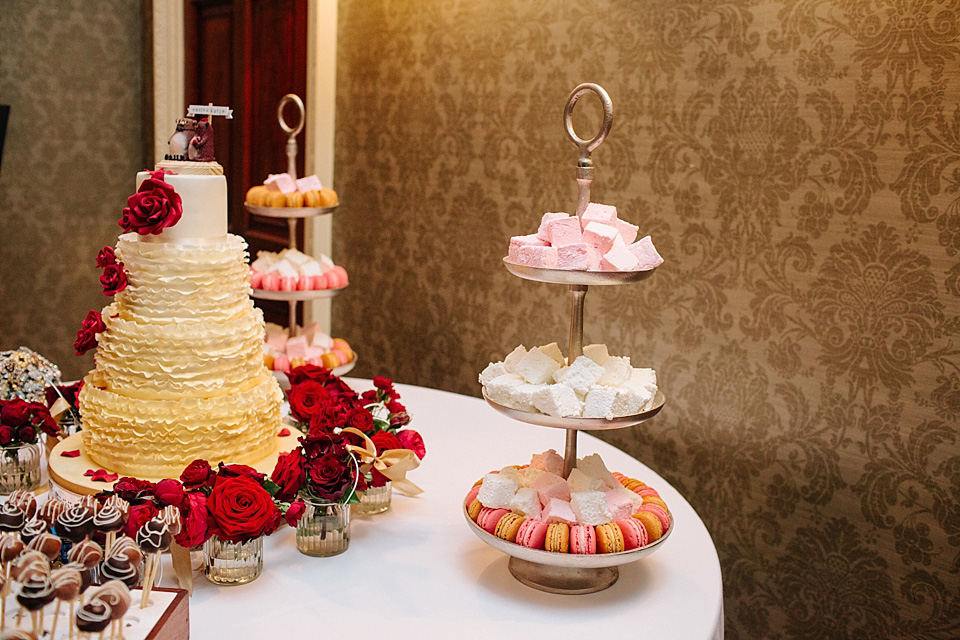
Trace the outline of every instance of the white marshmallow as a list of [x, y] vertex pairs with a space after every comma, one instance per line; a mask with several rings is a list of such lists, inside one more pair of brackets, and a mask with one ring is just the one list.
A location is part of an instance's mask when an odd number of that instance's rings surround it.
[[584, 403], [584, 407], [582, 416], [585, 418], [604, 418], [609, 420], [614, 417], [613, 407], [616, 399], [618, 390], [614, 387], [606, 386], [594, 386], [586, 395]]
[[562, 384], [546, 385], [540, 390], [534, 394], [534, 405], [540, 412], [557, 417], [576, 417], [582, 414], [582, 403], [572, 388]]
[[544, 384], [551, 381], [553, 373], [560, 367], [556, 360], [538, 349], [534, 348], [529, 351], [514, 367], [514, 373], [520, 375], [528, 382], [532, 384]]
[[484, 385], [484, 389], [488, 397], [496, 403], [508, 407], [513, 407], [513, 395], [512, 391], [514, 387], [524, 384], [524, 380], [518, 375], [508, 373], [497, 377]]
[[600, 480], [609, 489], [623, 488], [621, 484], [612, 474], [606, 466], [599, 454], [594, 454], [578, 459], [576, 468], [590, 477]]
[[576, 392], [579, 397], [585, 397], [590, 388], [597, 382], [604, 373], [604, 369], [589, 358], [585, 356], [579, 356], [568, 368], [559, 382], [569, 387]]
[[479, 375], [479, 381], [482, 385], [486, 386], [489, 382], [495, 378], [508, 373], [503, 362], [498, 362], [494, 363], [489, 363]]
[[504, 365], [507, 371], [514, 374], [516, 365], [527, 353], [526, 349], [523, 345], [519, 345], [509, 354], [508, 354], [504, 360]]
[[534, 397], [547, 385], [524, 383], [511, 389], [512, 398], [512, 402], [511, 406], [521, 411], [536, 412], [537, 410], [534, 401]]
[[632, 369], [629, 357], [624, 357], [610, 356], [604, 362], [602, 366], [605, 371], [596, 384], [614, 387], [618, 387], [628, 380], [632, 373]]
[[608, 350], [606, 344], [592, 344], [583, 347], [583, 355], [589, 358], [599, 365], [603, 365], [606, 360], [609, 356]]
[[597, 478], [593, 478], [578, 468], [574, 468], [571, 472], [567, 479], [571, 492], [576, 492], [599, 491], [605, 488], [604, 483]]
[[541, 352], [551, 357], [561, 366], [565, 366], [565, 359], [557, 343], [555, 342], [546, 345], [535, 347]]
[[511, 501], [519, 488], [519, 484], [509, 478], [503, 477], [499, 474], [486, 474], [483, 479], [477, 498], [483, 506], [490, 508], [500, 508], [509, 509]]
[[587, 491], [583, 492], [572, 492], [570, 505], [579, 523], [586, 525], [598, 525], [610, 522], [612, 518], [605, 495], [602, 491]]
[[518, 513], [528, 518], [539, 520], [542, 514], [541, 504], [536, 490], [528, 487], [518, 489], [510, 503], [510, 509], [514, 512]]

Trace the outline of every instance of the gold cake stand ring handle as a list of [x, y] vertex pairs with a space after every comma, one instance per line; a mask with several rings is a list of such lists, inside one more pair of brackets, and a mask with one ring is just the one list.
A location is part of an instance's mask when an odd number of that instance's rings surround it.
[[[563, 115], [564, 125], [568, 138], [577, 146], [579, 154], [576, 177], [579, 189], [579, 196], [576, 214], [580, 217], [589, 202], [590, 186], [593, 179], [593, 163], [590, 157], [591, 153], [602, 143], [610, 131], [613, 123], [613, 105], [608, 93], [600, 86], [594, 83], [583, 83], [576, 87], [570, 95], [565, 106]], [[594, 93], [600, 100], [603, 111], [603, 120], [600, 131], [591, 139], [585, 140], [578, 135], [574, 130], [572, 118], [574, 108], [579, 98], [588, 93]]]
[[[284, 95], [279, 103], [277, 113], [279, 123], [283, 131], [291, 137], [296, 137], [302, 130], [304, 126], [305, 116], [305, 108], [303, 102], [299, 96], [293, 93]], [[297, 106], [298, 122], [294, 128], [288, 125], [284, 117], [284, 109], [287, 104], [292, 102]]]

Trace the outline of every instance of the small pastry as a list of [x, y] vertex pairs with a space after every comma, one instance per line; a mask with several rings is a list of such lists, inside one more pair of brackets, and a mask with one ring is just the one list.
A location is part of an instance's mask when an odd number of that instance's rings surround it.
[[0, 531], [20, 531], [25, 523], [27, 518], [25, 513], [22, 508], [15, 504], [6, 501], [0, 508]]
[[296, 191], [286, 194], [286, 207], [304, 207], [304, 194]]
[[304, 193], [304, 202], [305, 206], [310, 207], [320, 207], [322, 199], [321, 200], [320, 191], [315, 189], [313, 190], [309, 190]]
[[47, 523], [38, 517], [34, 517], [26, 522], [20, 533], [21, 540], [28, 544], [39, 534], [48, 532], [48, 527]]
[[270, 191], [267, 196], [265, 204], [266, 206], [277, 207], [286, 207], [286, 196], [282, 192], [276, 191]]
[[76, 563], [89, 570], [95, 568], [102, 561], [104, 554], [102, 548], [97, 542], [87, 539], [73, 545], [68, 552], [68, 561], [72, 563]]
[[321, 206], [324, 207], [330, 207], [338, 205], [338, 197], [335, 191], [328, 187], [324, 187], [319, 191]]
[[255, 206], [263, 206], [265, 198], [269, 191], [265, 185], [258, 185], [249, 189], [246, 195], [246, 203]]
[[46, 556], [51, 562], [59, 557], [62, 546], [60, 538], [50, 533], [44, 531], [32, 538], [27, 547], [30, 550], [35, 550], [40, 552]]
[[7, 497], [7, 502], [19, 506], [24, 512], [28, 519], [33, 517], [37, 510], [37, 502], [35, 497], [32, 493], [21, 488], [18, 488]]

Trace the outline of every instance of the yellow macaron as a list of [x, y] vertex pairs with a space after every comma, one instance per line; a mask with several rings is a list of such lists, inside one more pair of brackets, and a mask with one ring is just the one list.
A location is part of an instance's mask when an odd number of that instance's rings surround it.
[[516, 538], [518, 530], [523, 522], [524, 518], [518, 514], [510, 513], [502, 517], [498, 522], [495, 531], [495, 535], [500, 538], [510, 542], [514, 542]]
[[643, 524], [648, 533], [649, 542], [653, 542], [659, 539], [663, 534], [662, 524], [658, 518], [653, 514], [647, 511], [639, 511], [633, 514], [633, 517]]
[[614, 553], [624, 551], [625, 547], [622, 531], [616, 523], [608, 523], [596, 526], [596, 531], [597, 549], [599, 553]]
[[554, 552], [567, 553], [569, 549], [569, 526], [564, 523], [554, 523], [548, 525], [545, 542], [545, 550]]
[[475, 499], [468, 505], [468, 515], [475, 523], [478, 515], [483, 507], [479, 500]]

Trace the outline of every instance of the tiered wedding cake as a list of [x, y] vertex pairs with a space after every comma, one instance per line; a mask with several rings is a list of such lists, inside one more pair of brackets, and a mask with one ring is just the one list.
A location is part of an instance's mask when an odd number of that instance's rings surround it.
[[[80, 397], [84, 455], [110, 471], [143, 477], [177, 477], [196, 458], [251, 464], [274, 452], [281, 420], [282, 391], [263, 363], [264, 319], [251, 300], [245, 240], [227, 233], [227, 188], [221, 167], [215, 162], [164, 162], [157, 166], [165, 172], [139, 172], [138, 191], [124, 212], [125, 220], [142, 203], [148, 215], [156, 204], [150, 201], [150, 185], [165, 182], [182, 201], [182, 214], [175, 224], [157, 229], [141, 224], [136, 232], [120, 235], [115, 256], [128, 281], [102, 313], [103, 328], [97, 336], [96, 368], [87, 375]], [[164, 185], [158, 185], [160, 197], [170, 190]]]

